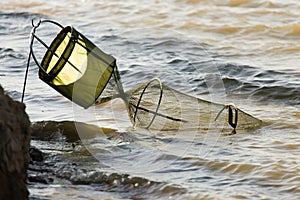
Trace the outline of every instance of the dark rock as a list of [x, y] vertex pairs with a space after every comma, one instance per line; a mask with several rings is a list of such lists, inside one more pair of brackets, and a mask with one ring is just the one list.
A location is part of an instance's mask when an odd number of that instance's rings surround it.
[[[61, 141], [64, 136], [66, 141], [66, 142], [75, 143], [81, 140], [82, 138], [87, 139], [93, 138], [98, 135], [100, 134], [104, 134], [110, 136], [116, 135], [118, 134], [116, 130], [108, 128], [100, 128], [94, 125], [84, 123], [80, 122], [68, 121], [59, 121], [61, 122], [53, 121], [41, 121], [39, 122], [34, 122], [31, 126], [31, 137], [33, 140], [50, 141]], [[84, 133], [84, 136], [81, 133], [80, 138], [78, 132], [80, 132]]]
[[25, 106], [23, 103], [17, 102], [13, 100], [7, 95], [5, 93], [2, 87], [0, 85], [0, 186], [0, 199], [8, 199], [12, 200], [15, 199], [19, 200], [28, 199], [29, 192], [28, 192], [26, 183], [27, 175], [27, 171], [28, 165], [30, 161], [29, 151], [30, 143], [30, 123], [28, 115], [25, 112]]
[[40, 162], [44, 160], [42, 151], [41, 151], [35, 147], [31, 146], [33, 147], [30, 147], [30, 157], [31, 161], [36, 161]]
[[28, 181], [31, 183], [39, 183], [46, 184], [53, 183], [53, 178], [47, 176], [47, 174], [39, 174], [37, 175], [32, 175], [28, 176]]

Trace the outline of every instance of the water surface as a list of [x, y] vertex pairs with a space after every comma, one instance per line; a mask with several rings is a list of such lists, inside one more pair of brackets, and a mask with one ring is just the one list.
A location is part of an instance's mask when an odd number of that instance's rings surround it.
[[[14, 99], [20, 100], [27, 57], [32, 18], [44, 18], [56, 20], [64, 25], [72, 25], [103, 50], [116, 58], [124, 87], [128, 89], [157, 76], [169, 86], [196, 97], [220, 103], [234, 103], [243, 110], [263, 120], [264, 124], [259, 129], [243, 131], [233, 135], [227, 135], [218, 131], [201, 130], [197, 131], [163, 132], [154, 132], [132, 128], [122, 101], [116, 100], [103, 106], [99, 106], [84, 110], [74, 105], [38, 79], [37, 68], [33, 63], [30, 67], [25, 99], [26, 110], [36, 127], [32, 144], [40, 149], [46, 154], [45, 161], [48, 172], [48, 184], [33, 183], [28, 186], [33, 199], [215, 199], [298, 199], [300, 195], [300, 165], [299, 161], [300, 143], [300, 63], [300, 32], [299, 15], [300, 3], [293, 1], [266, 0], [251, 1], [234, 0], [222, 1], [188, 0], [148, 1], [144, 3], [135, 0], [126, 2], [112, 1], [39, 1], [35, 0], [22, 2], [9, 0], [1, 3], [0, 22], [0, 83]], [[78, 141], [76, 130], [71, 123], [75, 121], [87, 123], [81, 129], [89, 136], [84, 143]], [[40, 33], [43, 37], [57, 31], [50, 27]]]

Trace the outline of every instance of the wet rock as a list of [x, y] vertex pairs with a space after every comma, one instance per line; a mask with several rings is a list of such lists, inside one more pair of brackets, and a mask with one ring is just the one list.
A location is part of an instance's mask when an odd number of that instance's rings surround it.
[[53, 183], [53, 178], [48, 176], [47, 174], [37, 174], [33, 175], [29, 175], [28, 177], [28, 181], [32, 184], [33, 183], [37, 183], [48, 184]]
[[[53, 121], [41, 121], [39, 122], [34, 122], [31, 127], [31, 133], [32, 139], [36, 140], [49, 141], [61, 141], [64, 137], [67, 142], [71, 142], [72, 143], [80, 141], [82, 138], [87, 139], [93, 138], [98, 135], [102, 135], [104, 134], [109, 136], [117, 134], [116, 130], [108, 128], [100, 128], [94, 125], [82, 123], [83, 122], [65, 121], [59, 121], [61, 122]], [[78, 132], [84, 133], [79, 136]]]
[[35, 147], [31, 146], [33, 147], [30, 147], [30, 160], [32, 161], [36, 161], [40, 162], [44, 160], [42, 151], [41, 151]]
[[45, 163], [45, 161], [47, 157], [47, 155], [46, 154], [44, 158], [44, 153], [35, 147], [30, 147], [30, 153], [31, 161], [29, 165], [28, 172], [28, 184], [31, 185], [38, 183], [44, 184], [48, 184], [52, 183], [54, 179], [52, 178], [53, 174], [53, 166], [49, 165], [49, 163]]
[[0, 199], [11, 199], [9, 200], [17, 199], [28, 199], [29, 192], [28, 192], [26, 183], [27, 175], [27, 170], [30, 160], [29, 152], [30, 142], [30, 123], [28, 115], [25, 112], [25, 106], [23, 103], [17, 102], [13, 100], [7, 95], [5, 93], [2, 87], [0, 85], [0, 155]]

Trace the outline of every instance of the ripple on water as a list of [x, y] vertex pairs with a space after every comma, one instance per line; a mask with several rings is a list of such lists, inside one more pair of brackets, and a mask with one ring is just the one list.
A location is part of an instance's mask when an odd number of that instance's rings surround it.
[[[155, 160], [154, 165], [176, 160], [164, 169], [139, 176], [121, 173], [110, 166], [91, 157], [91, 153], [78, 141], [78, 136], [72, 122], [57, 122], [58, 120], [73, 119], [72, 105], [39, 81], [36, 75], [36, 68], [31, 68], [27, 96], [27, 109], [34, 121], [53, 119], [53, 121], [35, 123], [32, 144], [37, 146], [47, 155], [45, 159], [46, 165], [36, 166], [38, 176], [46, 172], [54, 181], [47, 184], [35, 184], [29, 185], [32, 194], [36, 199], [45, 198], [68, 199], [108, 197], [113, 199], [136, 198], [159, 199], [173, 197], [192, 199], [266, 199], [280, 197], [288, 199], [296, 198], [300, 195], [299, 186], [299, 101], [299, 44], [295, 41], [299, 40], [299, 23], [294, 20], [299, 18], [299, 4], [295, 1], [280, 1], [276, 0], [264, 1], [243, 0], [221, 1], [185, 0], [167, 1], [155, 1], [142, 4], [136, 1], [118, 3], [106, 0], [99, 2], [67, 0], [61, 4], [51, 1], [9, 1], [1, 3], [0, 22], [0, 36], [2, 40], [0, 48], [0, 80], [9, 94], [19, 99], [24, 72], [28, 50], [28, 34], [31, 28], [31, 19], [35, 17], [55, 19], [65, 25], [73, 25], [105, 51], [118, 58], [123, 84], [129, 87], [158, 75], [167, 84], [182, 91], [209, 96], [205, 76], [213, 67], [217, 67], [227, 92], [227, 98], [233, 102], [242, 101], [241, 106], [246, 108], [264, 121], [264, 126], [257, 130], [224, 137], [217, 136], [216, 144], [212, 145], [204, 135], [201, 141], [194, 138], [175, 138], [176, 143], [189, 147], [186, 154], [173, 156], [180, 147], [175, 145], [172, 151], [166, 152], [162, 146], [170, 141], [170, 136], [165, 135], [166, 139], [153, 144], [154, 140], [136, 132], [126, 133], [132, 140], [124, 142], [115, 129], [105, 133], [98, 134], [98, 127], [82, 126], [98, 145], [100, 154], [105, 155], [112, 160], [117, 158], [115, 153], [113, 158], [111, 152], [117, 150], [130, 158], [136, 152], [155, 152], [147, 149], [158, 146], [161, 154], [149, 155]], [[98, 124], [113, 124], [113, 118], [105, 119]], [[202, 148], [210, 149], [209, 153], [202, 157]], [[99, 116], [112, 109], [99, 109]], [[137, 159], [133, 159], [126, 164], [141, 162]], [[52, 28], [46, 29], [41, 35], [46, 35]], [[81, 17], [74, 17], [74, 13]], [[37, 169], [46, 169], [42, 172]], [[131, 134], [137, 137], [137, 141]]]

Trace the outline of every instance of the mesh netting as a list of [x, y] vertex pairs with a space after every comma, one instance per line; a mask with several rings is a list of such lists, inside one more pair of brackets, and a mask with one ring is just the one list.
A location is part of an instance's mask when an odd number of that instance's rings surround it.
[[218, 129], [225, 129], [229, 128], [246, 129], [257, 127], [261, 124], [262, 121], [248, 114], [237, 108], [233, 104], [229, 105], [226, 105], [214, 103], [191, 96], [180, 92], [161, 83], [159, 79], [154, 79], [146, 83], [140, 85], [126, 92], [126, 100], [130, 119], [135, 126], [154, 129], [163, 130], [194, 129], [207, 129], [211, 128]]

